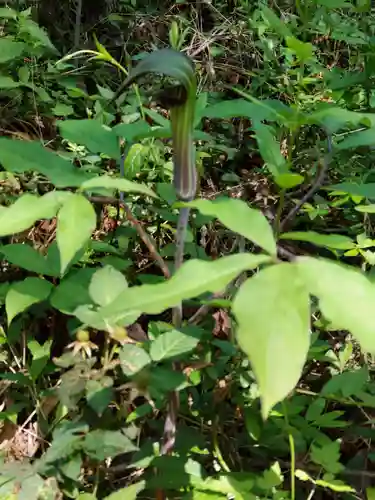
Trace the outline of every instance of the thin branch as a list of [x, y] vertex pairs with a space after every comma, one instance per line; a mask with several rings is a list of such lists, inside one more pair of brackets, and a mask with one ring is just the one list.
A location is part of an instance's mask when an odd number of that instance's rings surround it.
[[126, 203], [122, 202], [121, 205], [124, 209], [127, 218], [131, 223], [144, 243], [147, 247], [149, 251], [151, 256], [161, 270], [164, 276], [168, 279], [171, 275], [169, 270], [165, 262], [158, 252], [155, 246], [152, 241], [143, 228], [141, 224], [133, 215], [129, 207]]
[[327, 146], [328, 152], [323, 159], [322, 165], [318, 169], [316, 177], [311, 187], [307, 192], [289, 212], [281, 223], [280, 226], [280, 232], [284, 230], [287, 223], [291, 221], [295, 217], [299, 211], [303, 206], [315, 193], [319, 189], [323, 183], [330, 163], [332, 151], [332, 140], [330, 134], [327, 137]]
[[83, 0], [77, 0], [76, 5], [76, 16], [75, 20], [74, 37], [74, 46], [75, 50], [77, 50], [79, 46], [81, 33], [81, 26], [82, 10]]

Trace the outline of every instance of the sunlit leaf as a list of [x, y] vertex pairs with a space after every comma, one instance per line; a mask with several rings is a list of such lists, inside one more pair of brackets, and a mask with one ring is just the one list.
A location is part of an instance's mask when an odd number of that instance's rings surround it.
[[193, 259], [184, 263], [172, 278], [160, 284], [131, 287], [121, 293], [113, 303], [101, 310], [102, 316], [110, 322], [134, 322], [134, 317], [138, 317], [141, 313], [158, 314], [166, 309], [174, 306], [184, 300], [198, 296], [206, 292], [216, 292], [225, 289], [229, 282], [243, 271], [253, 269], [269, 261], [271, 259], [264, 255], [239, 254], [221, 258], [211, 262]]
[[194, 335], [190, 332], [186, 332], [173, 329], [166, 332], [158, 336], [151, 344], [150, 353], [151, 358], [155, 361], [159, 361], [177, 357], [192, 351], [197, 345], [200, 339], [198, 335]]
[[144, 194], [153, 197], [157, 197], [153, 190], [147, 187], [146, 185], [139, 183], [120, 178], [111, 177], [107, 175], [102, 175], [88, 180], [81, 184], [80, 190], [85, 191], [95, 191], [95, 189], [115, 189], [124, 192], [132, 192]]
[[272, 255], [276, 255], [277, 251], [272, 229], [264, 215], [258, 210], [249, 207], [247, 203], [239, 199], [229, 198], [219, 198], [213, 201], [201, 199], [186, 203], [183, 205], [198, 209], [204, 215], [216, 217], [228, 228], [252, 241]]
[[335, 249], [344, 250], [355, 248], [355, 244], [350, 237], [344, 235], [332, 234], [320, 234], [316, 232], [312, 231], [307, 231], [305, 232], [293, 232], [283, 233], [280, 237], [281, 239], [303, 241], [311, 243], [318, 246], [323, 247]]
[[327, 189], [334, 191], [338, 191], [349, 194], [353, 196], [357, 196], [370, 199], [375, 199], [375, 183], [358, 184], [346, 182], [344, 183], [338, 184], [327, 187]]
[[106, 306], [115, 300], [120, 293], [127, 289], [128, 285], [126, 280], [122, 273], [116, 270], [114, 267], [108, 265], [96, 271], [91, 280], [89, 287], [89, 292], [92, 299], [95, 303], [101, 306]]
[[262, 403], [262, 414], [265, 419], [275, 404], [283, 400], [296, 385], [301, 375], [308, 351], [310, 340], [309, 327], [310, 317], [308, 292], [298, 274], [297, 267], [293, 264], [285, 263], [266, 268], [245, 282], [240, 288], [234, 300], [232, 309], [238, 324], [237, 336], [239, 344], [249, 358], [259, 386]]
[[288, 166], [285, 157], [282, 155], [280, 145], [276, 139], [269, 126], [262, 123], [257, 122], [252, 125], [255, 132], [255, 137], [257, 141], [260, 153], [266, 165], [274, 177], [278, 177], [282, 174], [288, 173]]
[[77, 194], [71, 196], [64, 204], [60, 210], [57, 217], [57, 224], [56, 239], [60, 254], [61, 274], [64, 274], [69, 264], [74, 257], [76, 253], [86, 245], [96, 225], [96, 214], [94, 209], [90, 202], [83, 196]]
[[132, 376], [136, 374], [151, 363], [151, 359], [147, 352], [143, 348], [133, 344], [129, 343], [124, 345], [121, 349], [119, 354], [121, 363], [121, 367], [125, 375]]
[[1, 207], [0, 212], [0, 236], [5, 236], [18, 233], [30, 228], [36, 222], [41, 219], [50, 219], [54, 217], [60, 207], [72, 194], [68, 192], [61, 192], [55, 191], [47, 194], [41, 197], [29, 194], [25, 194], [19, 197], [13, 204], [8, 207]]
[[348, 330], [354, 334], [364, 350], [375, 354], [375, 317], [374, 313], [375, 301], [375, 285], [355, 269], [326, 260], [307, 257], [300, 257], [297, 266], [309, 292], [318, 298], [321, 310], [324, 316], [334, 324], [337, 329]]
[[10, 288], [6, 296], [5, 305], [7, 314], [8, 323], [9, 325], [15, 316], [29, 308], [32, 305], [47, 299], [52, 291], [53, 285], [47, 281], [36, 277], [28, 277], [23, 281], [14, 283]]

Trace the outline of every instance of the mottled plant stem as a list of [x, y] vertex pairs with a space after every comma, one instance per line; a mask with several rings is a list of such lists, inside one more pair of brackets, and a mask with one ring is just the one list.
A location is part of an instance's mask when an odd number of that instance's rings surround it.
[[[167, 413], [163, 435], [163, 442], [161, 450], [161, 455], [169, 455], [173, 450], [176, 436], [177, 420], [180, 403], [179, 395], [178, 391], [172, 391], [169, 396]], [[184, 254], [184, 247], [189, 217], [190, 209], [185, 207], [180, 209], [177, 227], [176, 238], [175, 267], [175, 273], [180, 268], [183, 262]], [[182, 303], [180, 303], [173, 308], [173, 324], [175, 328], [180, 328], [182, 324]], [[180, 367], [178, 363], [174, 363], [174, 370], [179, 370]]]

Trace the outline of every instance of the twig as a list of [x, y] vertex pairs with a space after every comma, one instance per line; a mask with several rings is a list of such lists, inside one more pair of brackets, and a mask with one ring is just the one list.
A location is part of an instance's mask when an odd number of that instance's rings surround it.
[[307, 192], [289, 212], [284, 219], [280, 224], [280, 232], [284, 230], [286, 225], [289, 221], [295, 217], [301, 208], [314, 194], [321, 186], [323, 184], [330, 162], [332, 150], [332, 140], [330, 134], [327, 137], [327, 148], [328, 152], [323, 159], [323, 165], [319, 168], [315, 179], [311, 187]]
[[170, 278], [170, 272], [165, 262], [158, 252], [150, 238], [147, 234], [143, 228], [141, 224], [133, 215], [129, 207], [126, 203], [122, 202], [121, 205], [124, 209], [127, 218], [131, 223], [144, 243], [147, 247], [149, 251], [151, 256], [161, 270], [166, 279]]

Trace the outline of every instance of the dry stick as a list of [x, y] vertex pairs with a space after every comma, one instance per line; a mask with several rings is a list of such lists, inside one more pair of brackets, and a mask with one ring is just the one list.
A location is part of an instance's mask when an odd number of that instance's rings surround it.
[[323, 184], [330, 162], [332, 151], [332, 140], [330, 135], [327, 135], [327, 146], [328, 152], [323, 159], [323, 165], [319, 168], [315, 179], [311, 187], [307, 192], [295, 206], [290, 211], [283, 220], [280, 225], [280, 233], [284, 230], [286, 225], [289, 221], [295, 217], [301, 208], [314, 194], [321, 186]]
[[165, 262], [158, 252], [150, 238], [147, 234], [143, 228], [141, 224], [133, 215], [129, 207], [126, 203], [122, 202], [121, 205], [124, 209], [127, 218], [131, 223], [144, 243], [147, 247], [149, 251], [151, 256], [161, 270], [166, 279], [170, 278], [170, 272]]

